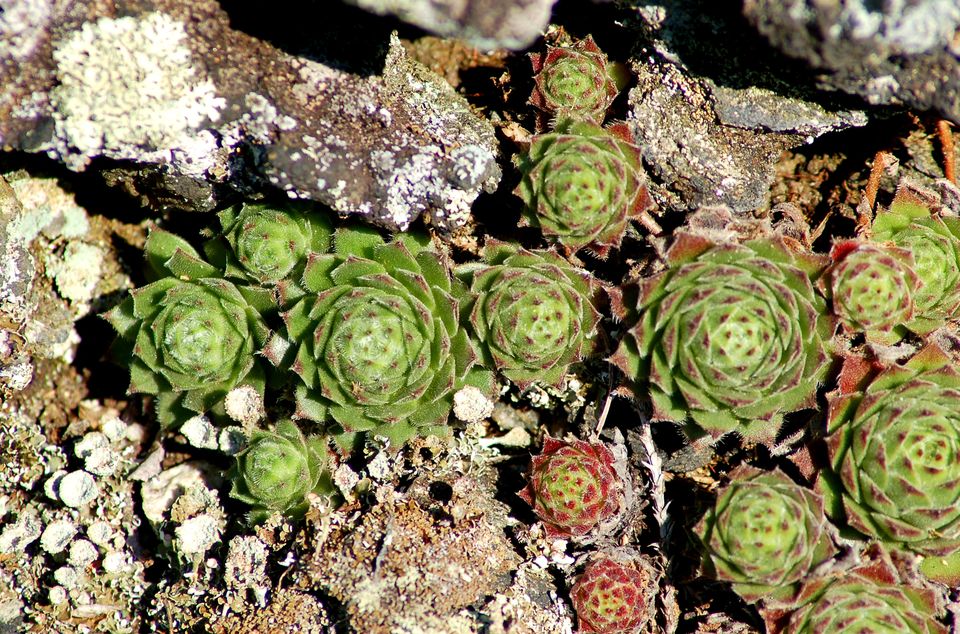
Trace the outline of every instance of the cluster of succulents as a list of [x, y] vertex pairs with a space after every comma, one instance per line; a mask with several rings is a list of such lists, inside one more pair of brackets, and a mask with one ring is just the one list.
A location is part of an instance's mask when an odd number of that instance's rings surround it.
[[[806, 423], [804, 458], [785, 470], [738, 466], [693, 531], [703, 556], [702, 570], [762, 610], [773, 632], [941, 632], [940, 607], [923, 583], [960, 578], [960, 368], [929, 335], [960, 315], [960, 223], [903, 190], [858, 238], [835, 243], [828, 257], [768, 225], [753, 232], [679, 230], [664, 256], [616, 290], [573, 263], [582, 248], [604, 258], [621, 245], [628, 226], [651, 206], [639, 149], [626, 124], [605, 122], [624, 81], [590, 38], [532, 56], [536, 87], [530, 101], [551, 123], [517, 159], [524, 224], [539, 228], [550, 249], [530, 249], [489, 238], [476, 259], [454, 266], [446, 250], [411, 232], [387, 239], [372, 229], [340, 227], [307, 205], [246, 204], [220, 213], [221, 232], [205, 244], [206, 259], [181, 237], [155, 228], [145, 246], [152, 279], [106, 315], [119, 333], [117, 349], [130, 366], [130, 392], [152, 395], [159, 422], [170, 427], [199, 412], [222, 418], [226, 393], [241, 386], [267, 399], [282, 422], [253, 431], [232, 472], [234, 497], [251, 505], [254, 521], [275, 512], [302, 516], [311, 493], [333, 499], [331, 441], [343, 455], [371, 436], [386, 437], [395, 448], [424, 435], [446, 435], [456, 393], [466, 387], [492, 397], [497, 376], [524, 391], [536, 384], [559, 387], [577, 364], [604, 351], [601, 309], [606, 296], [619, 341], [607, 360], [620, 388], [651, 421], [675, 423], [692, 441], [707, 443], [732, 432], [752, 445], [775, 447], [785, 420]], [[585, 556], [569, 591], [582, 631], [635, 634], [651, 626], [659, 572], [635, 549], [622, 550], [635, 535], [634, 481], [622, 443], [613, 448], [596, 436], [588, 440], [546, 438], [520, 497], [529, 503], [549, 539], [566, 539]], [[927, 347], [901, 365], [880, 353], [903, 341]], [[835, 384], [824, 429], [816, 416], [797, 417]], [[841, 530], [867, 563], [838, 559]], [[911, 558], [926, 579], [901, 578], [893, 562]], [[308, 421], [319, 433], [307, 436], [296, 421]]]
[[601, 124], [624, 82], [620, 69], [608, 61], [591, 38], [563, 47], [549, 47], [547, 53], [531, 55], [536, 85], [530, 100], [540, 111], [554, 115], [552, 130], [535, 136], [528, 150], [516, 159], [522, 178], [515, 192], [524, 202], [521, 223], [540, 229], [546, 239], [572, 252], [585, 248], [602, 257], [620, 245], [629, 224], [652, 206], [641, 161], [641, 152], [628, 126], [623, 123], [613, 123], [604, 128]]

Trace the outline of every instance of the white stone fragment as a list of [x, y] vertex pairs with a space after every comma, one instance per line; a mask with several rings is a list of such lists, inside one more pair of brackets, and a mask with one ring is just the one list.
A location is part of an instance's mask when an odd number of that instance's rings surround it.
[[48, 599], [51, 605], [57, 606], [65, 604], [69, 599], [67, 591], [63, 586], [58, 585], [51, 587], [48, 591]]
[[53, 576], [58, 583], [68, 590], [75, 589], [78, 585], [80, 578], [79, 572], [73, 566], [62, 566], [54, 571]]
[[104, 435], [112, 442], [117, 442], [124, 438], [127, 431], [128, 426], [126, 422], [116, 415], [112, 415], [101, 421], [101, 428]]
[[204, 474], [196, 462], [191, 461], [180, 464], [165, 470], [145, 481], [141, 489], [142, 501], [142, 509], [146, 517], [154, 526], [158, 526], [167, 519], [166, 514], [170, 509], [176, 499], [193, 485], [204, 483]]
[[0, 534], [0, 554], [11, 554], [22, 553], [28, 545], [37, 540], [41, 535], [41, 524], [37, 516], [32, 513], [23, 513], [16, 522], [5, 527]]
[[120, 463], [120, 455], [110, 447], [96, 449], [85, 459], [84, 466], [87, 471], [97, 476], [106, 477], [112, 476], [116, 471]]
[[218, 442], [219, 450], [229, 456], [235, 455], [245, 448], [248, 438], [246, 434], [242, 428], [237, 426], [229, 426], [220, 431]]
[[67, 560], [70, 564], [79, 568], [84, 568], [96, 561], [99, 556], [99, 552], [94, 544], [90, 541], [86, 539], [78, 539], [71, 543]]
[[114, 531], [110, 524], [105, 521], [99, 520], [94, 522], [88, 527], [86, 532], [88, 538], [92, 543], [102, 547], [108, 547], [114, 536]]
[[207, 550], [220, 540], [220, 522], [215, 518], [207, 514], [202, 514], [187, 520], [180, 526], [175, 529], [175, 546], [179, 552], [186, 556], [190, 557], [203, 555]]
[[79, 508], [93, 501], [99, 495], [99, 488], [93, 476], [84, 470], [78, 470], [69, 473], [62, 478], [57, 491], [60, 500], [66, 505], [73, 508]]
[[264, 414], [262, 398], [255, 388], [247, 385], [242, 385], [232, 389], [226, 396], [224, 402], [225, 411], [230, 418], [245, 426], [250, 426], [257, 422]]
[[191, 446], [202, 449], [217, 449], [217, 429], [205, 415], [199, 415], [190, 418], [181, 425], [180, 431]]
[[482, 391], [473, 386], [467, 386], [454, 393], [453, 413], [460, 420], [467, 423], [474, 423], [479, 422], [491, 416], [494, 409], [494, 403], [484, 395]]
[[102, 564], [103, 571], [109, 574], [116, 574], [125, 571], [129, 564], [129, 554], [123, 551], [115, 551], [106, 554], [103, 559]]
[[100, 432], [93, 431], [86, 434], [83, 437], [76, 445], [74, 451], [75, 455], [82, 460], [86, 459], [91, 453], [97, 449], [110, 447], [110, 442], [106, 435]]
[[44, 483], [44, 493], [47, 498], [53, 500], [58, 500], [59, 498], [58, 492], [61, 480], [67, 473], [66, 471], [61, 469], [54, 472]]
[[48, 553], [55, 554], [62, 552], [70, 543], [78, 531], [74, 522], [64, 519], [60, 519], [52, 522], [45, 527], [40, 538], [40, 544], [42, 549]]

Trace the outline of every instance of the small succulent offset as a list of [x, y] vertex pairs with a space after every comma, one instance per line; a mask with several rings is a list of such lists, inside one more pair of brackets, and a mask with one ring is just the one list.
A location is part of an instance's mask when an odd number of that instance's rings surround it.
[[787, 634], [946, 634], [947, 628], [937, 621], [938, 612], [942, 611], [933, 589], [913, 587], [903, 581], [888, 556], [880, 548], [872, 547], [868, 551], [869, 561], [843, 572], [842, 576], [819, 577], [810, 580], [802, 589], [800, 601], [805, 605], [791, 615], [782, 631]]
[[507, 243], [488, 241], [484, 251], [484, 263], [469, 263], [458, 268], [456, 275], [470, 285], [471, 301], [464, 305], [464, 320], [469, 322], [485, 364], [496, 369], [523, 390], [535, 381], [555, 385], [561, 382], [571, 363], [578, 361], [596, 349], [599, 315], [594, 305], [599, 288], [598, 282], [584, 271], [576, 269], [553, 251], [529, 251]]
[[715, 438], [732, 431], [758, 443], [774, 440], [784, 414], [814, 406], [817, 387], [830, 370], [831, 362], [826, 346], [835, 329], [824, 299], [814, 291], [813, 281], [824, 268], [820, 257], [794, 250], [777, 237], [743, 243], [718, 243], [682, 232], [667, 254], [667, 270], [643, 282], [636, 311], [641, 315], [610, 361], [621, 368], [638, 393], [648, 387], [656, 420], [694, 423], [685, 429], [693, 438], [705, 432]]
[[128, 358], [131, 377], [129, 392], [156, 395], [156, 412], [161, 425], [170, 426], [189, 417], [189, 412], [205, 412], [219, 405], [231, 389], [244, 383], [263, 394], [265, 374], [254, 356], [267, 340], [268, 330], [257, 310], [248, 302], [243, 289], [222, 278], [220, 271], [200, 259], [196, 251], [182, 239], [163, 230], [154, 229], [148, 238], [145, 249], [147, 260], [160, 279], [130, 292], [130, 296], [105, 315], [120, 335], [116, 347], [119, 354]]
[[614, 453], [603, 444], [577, 440], [568, 442], [546, 437], [541, 454], [533, 457], [530, 481], [527, 487], [520, 491], [519, 496], [531, 505], [536, 515], [543, 521], [547, 534], [552, 537], [584, 536], [609, 521], [616, 522], [624, 509], [624, 481], [615, 466]]
[[564, 120], [558, 123], [554, 132], [535, 137], [526, 155], [517, 158], [522, 178], [515, 192], [526, 203], [521, 223], [540, 228], [547, 240], [560, 244], [573, 251], [587, 247], [602, 257], [611, 249], [619, 245], [630, 221], [652, 206], [640, 160], [640, 152], [627, 126], [621, 123], [605, 129], [593, 123]]
[[612, 634], [638, 634], [645, 631], [655, 618], [659, 576], [653, 566], [642, 557], [623, 555], [615, 551], [611, 553], [603, 553], [591, 559], [571, 589], [571, 598], [579, 623], [579, 631], [583, 633]]
[[888, 241], [912, 253], [920, 284], [913, 298], [915, 308], [913, 318], [904, 324], [910, 331], [923, 335], [935, 330], [960, 314], [960, 218], [932, 213], [924, 202], [912, 195], [907, 189], [900, 188], [889, 210], [877, 214], [872, 225], [872, 238], [877, 241]]
[[891, 344], [902, 338], [905, 324], [911, 322], [914, 314], [914, 298], [920, 283], [912, 253], [908, 250], [886, 245], [850, 240], [834, 245], [831, 255], [833, 262], [821, 279], [825, 291], [831, 296], [835, 313], [847, 332], [864, 332], [868, 341]]
[[[446, 424], [455, 392], [468, 384], [489, 392], [493, 375], [473, 368], [476, 358], [474, 348], [460, 324], [450, 271], [437, 253], [410, 234], [401, 235], [388, 244], [373, 230], [349, 229], [335, 233], [333, 253], [310, 255], [302, 279], [304, 295], [282, 315], [287, 332], [272, 339], [264, 354], [281, 367], [288, 361], [300, 380], [296, 388], [297, 416], [323, 422], [331, 417], [344, 429], [339, 442], [349, 444], [360, 431], [386, 436], [397, 446], [416, 435], [450, 433]], [[288, 360], [288, 345], [296, 358]]]
[[844, 515], [852, 528], [881, 541], [939, 559], [960, 551], [960, 374], [945, 353], [935, 346], [928, 346], [903, 366], [893, 366], [872, 379], [863, 390], [832, 395], [829, 412], [827, 446], [834, 477], [820, 479], [825, 495], [832, 497], [833, 515]]
[[330, 476], [331, 455], [324, 437], [306, 437], [292, 420], [286, 419], [279, 422], [272, 431], [258, 430], [253, 432], [245, 449], [236, 456], [237, 462], [230, 475], [233, 483], [231, 496], [252, 506], [250, 520], [255, 523], [265, 520], [272, 512], [280, 512], [290, 517], [301, 517], [308, 507], [307, 494], [312, 493], [333, 498], [336, 491]]
[[299, 278], [302, 273], [308, 254], [324, 252], [329, 249], [332, 229], [329, 219], [323, 214], [311, 211], [312, 207], [305, 203], [289, 202], [282, 204], [245, 203], [228, 208], [218, 214], [222, 228], [222, 235], [204, 245], [209, 260], [223, 269], [225, 277], [268, 287], [273, 286], [282, 280]]
[[796, 594], [800, 583], [815, 566], [829, 559], [836, 551], [825, 529], [826, 520], [822, 498], [812, 491], [795, 483], [781, 471], [765, 472], [749, 467], [740, 467], [731, 474], [731, 481], [720, 493], [714, 507], [710, 509], [695, 529], [707, 556], [705, 570], [718, 580], [731, 582], [735, 591], [747, 602], [754, 603], [765, 598], [788, 603]]
[[617, 67], [609, 62], [606, 55], [596, 44], [591, 36], [564, 47], [548, 46], [545, 54], [534, 53], [530, 55], [534, 73], [535, 86], [529, 102], [543, 112], [560, 118], [587, 119], [600, 124], [619, 92], [618, 83], [622, 81]]

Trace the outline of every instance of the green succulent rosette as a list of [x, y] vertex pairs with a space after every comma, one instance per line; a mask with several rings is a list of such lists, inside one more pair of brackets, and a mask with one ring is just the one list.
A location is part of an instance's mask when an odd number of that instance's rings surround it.
[[252, 523], [260, 523], [275, 511], [291, 517], [302, 517], [309, 506], [307, 495], [312, 493], [330, 498], [335, 496], [336, 490], [332, 482], [330, 471], [332, 456], [324, 437], [304, 435], [293, 421], [286, 419], [279, 422], [272, 431], [256, 430], [251, 434], [246, 448], [236, 455], [236, 463], [228, 475], [232, 482], [231, 496], [252, 506], [250, 517]]
[[805, 583], [800, 595], [802, 607], [793, 613], [783, 627], [769, 627], [769, 631], [782, 631], [787, 634], [946, 634], [947, 628], [936, 619], [942, 608], [933, 589], [911, 586], [903, 580], [884, 551], [872, 546], [866, 555], [870, 560], [850, 570], [843, 571], [840, 576], [814, 578]]
[[705, 553], [704, 569], [710, 576], [733, 584], [734, 590], [747, 602], [754, 603], [762, 599], [789, 601], [796, 595], [800, 583], [814, 567], [832, 557], [836, 551], [825, 529], [826, 521], [822, 497], [812, 491], [795, 483], [779, 470], [766, 472], [748, 467], [742, 467], [731, 473], [731, 482], [719, 493], [717, 501], [695, 528]]
[[883, 242], [887, 241], [911, 253], [915, 262], [915, 272], [919, 278], [920, 284], [913, 297], [915, 307], [913, 317], [903, 325], [915, 334], [924, 335], [944, 325], [946, 321], [956, 318], [960, 310], [960, 218], [933, 213], [925, 204], [901, 189], [897, 194], [889, 210], [877, 214], [872, 225], [872, 240]]
[[130, 296], [104, 316], [120, 334], [115, 350], [120, 358], [129, 359], [130, 379], [129, 393], [156, 394], [156, 412], [161, 425], [168, 426], [183, 421], [193, 413], [205, 412], [219, 407], [228, 391], [239, 385], [250, 385], [263, 394], [264, 373], [255, 356], [266, 341], [269, 332], [261, 317], [241, 288], [223, 279], [216, 268], [200, 259], [196, 251], [179, 237], [155, 228], [147, 239], [145, 253], [154, 273], [167, 275], [143, 287], [132, 290]]
[[218, 214], [222, 228], [221, 239], [208, 242], [205, 246], [208, 255], [214, 263], [222, 262], [225, 276], [264, 285], [274, 285], [282, 280], [295, 279], [301, 274], [309, 254], [326, 252], [330, 246], [332, 226], [328, 217], [313, 210], [313, 205], [299, 202], [288, 202], [283, 204], [245, 203], [229, 207]]
[[[928, 346], [903, 366], [894, 366], [877, 375], [861, 390], [841, 391], [830, 398], [827, 445], [832, 471], [821, 480], [821, 487], [832, 500], [832, 515], [845, 518], [852, 528], [883, 542], [936, 558], [946, 557], [960, 552], [960, 374], [945, 353], [935, 346]], [[859, 383], [848, 375], [847, 383]]]
[[530, 103], [543, 112], [561, 118], [565, 117], [602, 123], [606, 113], [618, 95], [617, 81], [621, 79], [615, 66], [609, 62], [606, 55], [596, 44], [591, 35], [566, 47], [548, 46], [546, 54], [534, 53], [529, 55], [533, 67], [535, 86], [530, 98]]
[[535, 137], [526, 155], [520, 156], [517, 162], [523, 178], [514, 192], [523, 199], [525, 206], [521, 223], [540, 228], [546, 239], [574, 251], [586, 247], [602, 257], [612, 248], [619, 245], [630, 221], [652, 206], [640, 161], [640, 153], [627, 126], [621, 123], [605, 129], [593, 123], [564, 120], [558, 123], [554, 132]]
[[559, 385], [572, 363], [580, 360], [596, 348], [599, 315], [594, 305], [600, 284], [586, 272], [573, 267], [553, 251], [529, 251], [503, 242], [489, 241], [484, 250], [484, 262], [467, 264], [457, 268], [457, 276], [469, 285], [472, 299], [464, 303], [463, 320], [469, 323], [486, 366], [495, 369], [523, 390], [536, 381], [551, 385]]
[[[338, 436], [341, 443], [350, 443], [360, 431], [388, 437], [397, 446], [416, 435], [444, 435], [450, 432], [447, 423], [454, 393], [468, 383], [489, 392], [492, 386], [492, 374], [475, 368], [476, 353], [464, 329], [460, 327], [457, 302], [449, 269], [436, 252], [407, 233], [388, 244], [373, 230], [351, 229], [335, 233], [333, 253], [310, 255], [301, 282], [305, 294], [282, 316], [287, 329], [281, 338], [274, 338], [264, 352], [276, 365], [288, 362], [300, 380], [296, 388], [297, 416], [323, 422], [332, 417], [344, 432]], [[282, 296], [287, 286], [280, 286]]]
[[814, 406], [818, 384], [826, 378], [832, 364], [827, 347], [835, 326], [822, 297], [814, 291], [813, 281], [825, 267], [822, 258], [790, 248], [779, 237], [742, 243], [718, 243], [682, 232], [667, 254], [667, 270], [642, 283], [636, 308], [639, 320], [626, 334], [611, 361], [623, 371], [636, 394], [649, 393], [652, 402], [654, 419], [687, 423], [686, 431], [692, 438], [706, 433], [716, 438], [731, 431], [760, 443], [774, 440], [784, 414]]
[[919, 283], [912, 252], [896, 247], [852, 240], [835, 244], [830, 255], [833, 262], [821, 280], [823, 289], [831, 297], [834, 312], [847, 332], [864, 332], [868, 340], [886, 344], [893, 344], [904, 336], [904, 325], [912, 320], [914, 313], [914, 296], [918, 290]]

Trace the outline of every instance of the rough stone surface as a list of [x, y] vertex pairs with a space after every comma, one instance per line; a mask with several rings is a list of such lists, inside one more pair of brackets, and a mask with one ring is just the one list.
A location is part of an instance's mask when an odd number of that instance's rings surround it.
[[448, 0], [440, 3], [435, 0], [347, 0], [353, 4], [379, 14], [393, 14], [403, 20], [440, 35], [460, 38], [481, 49], [503, 48], [520, 49], [530, 46], [547, 26], [552, 7], [556, 0]]
[[784, 69], [768, 64], [769, 47], [760, 37], [730, 37], [730, 33], [742, 33], [742, 17], [727, 6], [715, 3], [664, 0], [639, 6], [643, 36], [652, 46], [640, 48], [631, 63], [638, 82], [629, 94], [629, 121], [652, 177], [651, 193], [663, 209], [688, 210], [707, 205], [724, 204], [739, 212], [764, 206], [778, 157], [784, 150], [809, 143], [822, 134], [868, 123], [865, 113], [841, 108], [811, 86], [789, 84], [782, 80]]
[[[292, 197], [319, 200], [342, 214], [358, 214], [385, 227], [404, 229], [421, 214], [442, 228], [454, 228], [466, 222], [471, 203], [482, 190], [493, 190], [500, 177], [493, 131], [448, 84], [410, 59], [395, 38], [390, 42], [381, 74], [359, 75], [304, 57], [298, 57], [232, 28], [227, 15], [214, 0], [126, 0], [117, 3], [28, 0], [31, 10], [0, 12], [0, 120], [1, 148], [46, 153], [78, 171], [99, 157], [133, 162], [122, 166], [100, 165], [104, 178], [153, 207], [210, 210], [225, 199], [274, 185]], [[87, 279], [70, 280], [69, 292], [83, 293], [90, 283]], [[76, 248], [69, 256], [86, 261], [97, 256], [88, 249]]]
[[818, 79], [824, 86], [857, 94], [873, 104], [904, 104], [919, 110], [935, 109], [955, 123], [960, 123], [960, 43], [956, 34], [960, 28], [960, 6], [953, 0], [889, 0], [883, 3], [864, 0], [837, 0], [830, 2], [812, 2], [808, 0], [746, 0], [743, 13], [773, 45], [786, 54], [806, 61], [820, 72]]

